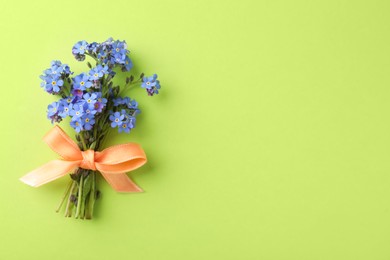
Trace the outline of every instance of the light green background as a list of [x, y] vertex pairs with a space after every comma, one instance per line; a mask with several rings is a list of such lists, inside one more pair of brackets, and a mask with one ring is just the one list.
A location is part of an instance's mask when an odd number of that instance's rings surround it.
[[[0, 8], [1, 50], [0, 66], [1, 88], [1, 108], [0, 259], [123, 259], [160, 260], [225, 259], [314, 260], [321, 259], [344, 260], [373, 260], [390, 259], [390, 89], [390, 35], [389, 1], [254, 1], [149, 1], [3, 1]], [[39, 76], [52, 59], [61, 59], [79, 73], [87, 67], [72, 58], [71, 47], [77, 40], [102, 41], [110, 36], [127, 40], [137, 72], [158, 73], [162, 83], [162, 94], [149, 99], [140, 88], [131, 95], [140, 102], [143, 113], [139, 118], [137, 128], [128, 136], [114, 135], [111, 144], [133, 141], [142, 144], [149, 157], [149, 164], [130, 175], [146, 192], [142, 194], [117, 194], [104, 182], [99, 182], [104, 195], [96, 208], [96, 218], [90, 222], [64, 218], [53, 211], [67, 183], [67, 177], [38, 188], [32, 188], [19, 182], [18, 178], [44, 163], [58, 157], [41, 141], [42, 137], [52, 126], [45, 117], [46, 105], [55, 99], [41, 91]]]

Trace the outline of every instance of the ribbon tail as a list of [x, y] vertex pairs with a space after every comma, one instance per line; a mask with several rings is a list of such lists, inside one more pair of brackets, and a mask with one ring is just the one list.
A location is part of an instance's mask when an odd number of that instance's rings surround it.
[[121, 173], [113, 174], [101, 172], [102, 175], [115, 191], [120, 192], [143, 192], [143, 190], [139, 187], [128, 177], [126, 173]]
[[79, 161], [72, 161], [54, 160], [30, 172], [21, 178], [19, 179], [23, 182], [33, 187], [37, 187], [52, 181], [65, 175], [73, 170], [78, 167]]

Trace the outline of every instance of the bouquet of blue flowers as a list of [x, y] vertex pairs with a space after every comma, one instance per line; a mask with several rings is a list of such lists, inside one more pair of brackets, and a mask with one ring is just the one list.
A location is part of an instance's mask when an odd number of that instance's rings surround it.
[[[65, 206], [65, 216], [86, 219], [92, 219], [95, 201], [99, 198], [99, 192], [96, 181], [96, 175], [100, 172], [114, 189], [120, 192], [136, 192], [142, 190], [127, 177], [126, 172], [139, 167], [146, 162], [146, 157], [141, 148], [136, 144], [132, 143], [111, 147], [101, 151], [105, 139], [108, 135], [110, 129], [114, 128], [118, 131], [128, 133], [135, 127], [136, 117], [140, 112], [137, 101], [123, 94], [130, 86], [139, 85], [151, 96], [159, 93], [160, 84], [156, 74], [146, 78], [143, 73], [136, 77], [130, 73], [133, 66], [125, 41], [114, 40], [110, 38], [102, 43], [81, 41], [77, 42], [71, 50], [77, 61], [85, 61], [88, 55], [91, 62], [85, 62], [90, 70], [74, 76], [69, 66], [58, 61], [53, 61], [50, 68], [43, 71], [41, 87], [50, 94], [59, 96], [59, 100], [48, 105], [47, 117], [53, 123], [58, 123], [69, 116], [71, 127], [76, 131], [75, 142], [68, 137], [62, 129], [57, 126], [45, 136], [45, 140], [51, 148], [60, 155], [63, 159], [53, 161], [33, 171], [21, 178], [22, 181], [32, 186], [38, 186], [70, 173], [70, 183], [56, 211], [58, 212]], [[116, 85], [113, 80], [119, 73], [129, 73], [123, 80], [123, 84]]]

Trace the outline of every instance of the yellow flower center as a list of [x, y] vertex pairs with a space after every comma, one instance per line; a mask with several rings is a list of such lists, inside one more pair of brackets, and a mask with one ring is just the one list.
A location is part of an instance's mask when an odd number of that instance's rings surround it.
[[56, 85], [56, 81], [52, 81], [52, 83], [51, 83], [53, 86]]
[[85, 84], [84, 81], [81, 81], [80, 84], [81, 85], [83, 86]]

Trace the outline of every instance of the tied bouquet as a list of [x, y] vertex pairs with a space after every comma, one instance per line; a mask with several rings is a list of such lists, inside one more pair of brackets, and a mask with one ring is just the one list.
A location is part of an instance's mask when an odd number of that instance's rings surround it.
[[[75, 142], [57, 125], [43, 138], [47, 145], [60, 155], [61, 159], [52, 161], [29, 173], [20, 179], [25, 183], [36, 187], [66, 175], [70, 173], [70, 182], [58, 207], [57, 212], [65, 207], [65, 216], [92, 220], [95, 202], [99, 198], [100, 192], [97, 186], [97, 174], [101, 174], [106, 181], [118, 192], [137, 192], [142, 191], [137, 185], [133, 183], [126, 173], [139, 167], [146, 163], [146, 155], [140, 146], [134, 143], [130, 143], [114, 146], [101, 150], [111, 129], [116, 129], [120, 133], [128, 133], [135, 127], [136, 117], [140, 112], [137, 101], [123, 94], [129, 87], [140, 85], [150, 97], [159, 93], [160, 84], [156, 74], [146, 78], [143, 73], [136, 77], [130, 73], [133, 66], [125, 41], [114, 40], [110, 38], [102, 43], [81, 41], [77, 42], [72, 48], [72, 52], [76, 60], [85, 61], [87, 55], [90, 62], [86, 62], [89, 70], [75, 76], [68, 65], [57, 61], [52, 61], [51, 67], [43, 71], [41, 87], [50, 94], [58, 96], [60, 99], [48, 105], [47, 117], [53, 123], [60, 123], [64, 118], [70, 117], [70, 126], [76, 131]], [[113, 79], [122, 73], [123, 84], [114, 83]]]

